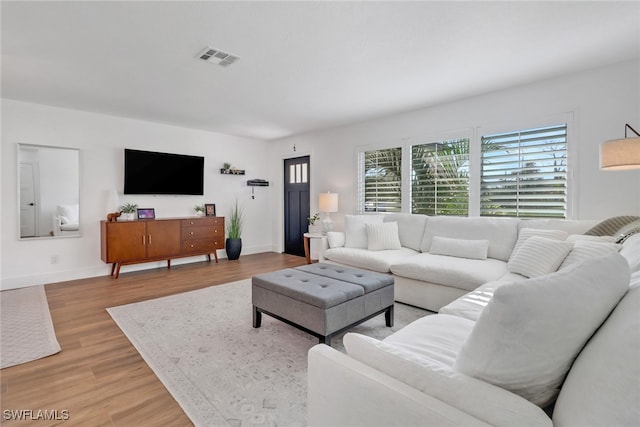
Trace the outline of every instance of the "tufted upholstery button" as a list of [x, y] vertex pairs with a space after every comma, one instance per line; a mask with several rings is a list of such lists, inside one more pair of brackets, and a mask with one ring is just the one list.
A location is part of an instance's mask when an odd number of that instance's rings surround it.
[[289, 278], [293, 276], [290, 274], [285, 274], [284, 277]]

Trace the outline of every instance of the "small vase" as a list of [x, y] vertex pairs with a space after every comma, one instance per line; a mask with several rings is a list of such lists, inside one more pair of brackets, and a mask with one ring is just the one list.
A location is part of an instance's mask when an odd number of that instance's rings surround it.
[[323, 226], [315, 224], [317, 225], [309, 225], [308, 227], [308, 231], [309, 233], [318, 234], [322, 233], [322, 227]]
[[120, 219], [126, 221], [133, 221], [135, 218], [135, 214], [133, 213], [122, 213]]
[[242, 241], [239, 237], [238, 239], [227, 238], [225, 244], [225, 248], [227, 255], [228, 260], [237, 260], [240, 255], [242, 247]]

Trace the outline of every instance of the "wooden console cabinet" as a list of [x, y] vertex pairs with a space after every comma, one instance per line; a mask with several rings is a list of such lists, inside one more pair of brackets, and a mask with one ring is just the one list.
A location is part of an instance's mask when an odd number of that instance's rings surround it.
[[101, 259], [106, 263], [112, 263], [111, 275], [118, 279], [121, 265], [166, 260], [169, 269], [172, 258], [206, 255], [210, 262], [212, 253], [218, 263], [217, 250], [224, 249], [225, 234], [224, 217], [191, 217], [189, 218], [175, 218], [110, 222], [101, 221]]

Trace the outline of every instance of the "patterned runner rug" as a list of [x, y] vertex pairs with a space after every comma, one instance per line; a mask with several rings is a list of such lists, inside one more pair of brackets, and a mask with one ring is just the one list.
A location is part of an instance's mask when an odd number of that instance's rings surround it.
[[0, 292], [0, 369], [28, 362], [58, 353], [61, 349], [55, 335], [54, 329], [49, 310], [46, 294], [43, 286], [34, 286], [24, 288], [4, 291]]
[[[306, 389], [307, 351], [318, 343], [318, 339], [264, 314], [260, 329], [252, 328], [251, 291], [250, 279], [232, 283], [108, 309], [109, 313], [196, 426], [220, 425], [241, 426], [302, 426], [306, 424]], [[352, 330], [371, 336], [382, 338], [430, 312], [396, 303], [395, 312], [395, 325], [392, 329], [385, 326], [383, 314]], [[340, 337], [332, 340], [333, 347], [342, 350], [342, 341]]]

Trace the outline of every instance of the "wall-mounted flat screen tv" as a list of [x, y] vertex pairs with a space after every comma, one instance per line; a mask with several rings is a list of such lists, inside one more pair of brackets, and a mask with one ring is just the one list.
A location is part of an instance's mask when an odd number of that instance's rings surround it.
[[175, 195], [204, 195], [204, 157], [176, 154], [126, 149], [124, 149], [124, 194]]

